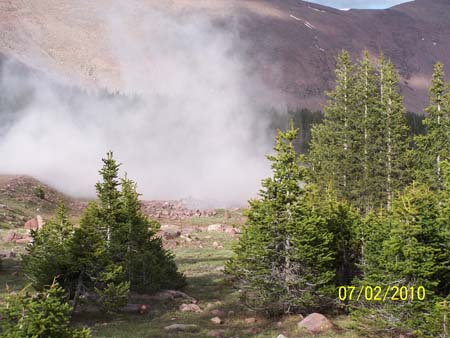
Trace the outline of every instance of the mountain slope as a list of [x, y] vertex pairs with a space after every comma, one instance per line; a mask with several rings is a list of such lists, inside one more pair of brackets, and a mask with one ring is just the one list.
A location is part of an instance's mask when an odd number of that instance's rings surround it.
[[[179, 19], [192, 15], [206, 15], [219, 26], [237, 33], [248, 45], [247, 62], [271, 86], [284, 94], [289, 106], [319, 108], [324, 102], [323, 92], [332, 88], [335, 58], [341, 49], [348, 49], [354, 57], [359, 57], [366, 47], [374, 58], [382, 51], [390, 58], [401, 72], [403, 83], [403, 91], [408, 109], [420, 113], [426, 104], [428, 83], [431, 76], [433, 64], [439, 60], [450, 66], [450, 54], [446, 49], [450, 44], [450, 0], [418, 0], [383, 10], [356, 10], [342, 11], [298, 0], [180, 0], [162, 1], [148, 0], [136, 2], [133, 13], [138, 17], [140, 13], [149, 9], [164, 11]], [[109, 30], [104, 13], [111, 9], [113, 2], [106, 0], [93, 1], [45, 0], [7, 0], [0, 3], [0, 51], [34, 67], [66, 77], [84, 86], [98, 86], [121, 90], [122, 82], [119, 66], [110, 48]]]

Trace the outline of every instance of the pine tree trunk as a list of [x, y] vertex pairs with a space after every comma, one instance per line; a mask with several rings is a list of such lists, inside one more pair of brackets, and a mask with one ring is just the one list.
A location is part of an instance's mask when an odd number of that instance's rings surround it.
[[78, 303], [79, 297], [81, 293], [81, 289], [83, 284], [83, 279], [85, 272], [85, 267], [83, 264], [81, 267], [80, 273], [78, 277], [77, 285], [76, 290], [73, 301], [73, 308], [72, 313], [75, 313]]

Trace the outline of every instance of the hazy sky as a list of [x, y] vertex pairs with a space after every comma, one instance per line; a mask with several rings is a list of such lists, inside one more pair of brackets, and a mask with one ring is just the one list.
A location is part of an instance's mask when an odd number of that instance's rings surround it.
[[333, 7], [341, 9], [351, 8], [372, 9], [378, 9], [391, 7], [398, 4], [408, 2], [412, 0], [307, 0], [310, 2], [321, 4], [327, 6]]

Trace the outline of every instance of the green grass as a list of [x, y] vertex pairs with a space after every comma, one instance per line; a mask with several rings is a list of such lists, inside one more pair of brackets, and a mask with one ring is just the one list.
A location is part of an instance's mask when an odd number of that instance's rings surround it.
[[[288, 337], [306, 337], [311, 336], [297, 328], [299, 317], [294, 315], [281, 318], [268, 319], [251, 312], [242, 305], [239, 298], [239, 292], [226, 275], [222, 271], [225, 264], [232, 254], [232, 247], [238, 238], [220, 232], [199, 231], [191, 234], [193, 240], [189, 242], [182, 238], [173, 239], [169, 246], [175, 242], [179, 243], [173, 248], [179, 268], [184, 272], [188, 280], [188, 285], [183, 291], [198, 300], [198, 305], [203, 309], [203, 313], [183, 313], [177, 310], [183, 302], [190, 302], [185, 300], [151, 301], [149, 313], [143, 315], [135, 314], [124, 314], [108, 315], [97, 312], [76, 315], [73, 319], [74, 326], [87, 326], [91, 328], [94, 337], [111, 338], [148, 338], [168, 337], [172, 338], [233, 337], [277, 337], [280, 333]], [[25, 245], [19, 244], [0, 242], [0, 251], [5, 252], [13, 251], [18, 253], [17, 257], [3, 259], [3, 269], [0, 273], [0, 300], [4, 298], [6, 290], [5, 285], [9, 286], [11, 290], [19, 290], [26, 285], [26, 280], [20, 272], [20, 253], [24, 252]], [[343, 329], [338, 332], [332, 331], [326, 334], [314, 336], [320, 338], [343, 337], [341, 338], [359, 337], [354, 328], [355, 324], [348, 316], [333, 318], [333, 322]], [[163, 328], [175, 323], [180, 324], [194, 324], [198, 326], [197, 330], [190, 332], [168, 332]], [[223, 311], [222, 324], [214, 324], [209, 320], [214, 316], [210, 311], [214, 309], [219, 309]], [[185, 223], [186, 227], [191, 226], [201, 226], [196, 219], [191, 219], [191, 223]], [[205, 221], [205, 225], [212, 224], [211, 217], [199, 218]], [[246, 323], [245, 318], [253, 317], [258, 320], [254, 323]], [[0, 229], [0, 239], [4, 238], [8, 231]], [[223, 219], [215, 219], [216, 223], [225, 223]]]

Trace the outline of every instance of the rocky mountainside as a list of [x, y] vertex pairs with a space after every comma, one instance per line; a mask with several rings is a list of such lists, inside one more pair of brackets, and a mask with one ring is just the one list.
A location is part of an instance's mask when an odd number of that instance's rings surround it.
[[[235, 31], [248, 46], [247, 57], [253, 68], [272, 87], [283, 94], [291, 107], [300, 107], [320, 108], [324, 101], [324, 91], [332, 87], [335, 58], [341, 49], [348, 49], [354, 57], [359, 57], [366, 47], [374, 58], [382, 51], [392, 60], [401, 72], [404, 96], [409, 110], [421, 112], [427, 101], [427, 88], [434, 63], [439, 60], [450, 66], [450, 54], [447, 49], [450, 44], [450, 0], [417, 0], [384, 10], [356, 10], [342, 11], [299, 0], [176, 0], [166, 1], [146, 0], [136, 2], [133, 13], [140, 13], [148, 9], [164, 11], [177, 18], [201, 14], [207, 16], [220, 27]], [[110, 50], [109, 29], [102, 15], [113, 5], [110, 0], [91, 1], [87, 0], [6, 0], [0, 2], [0, 52], [33, 67], [65, 77], [84, 86], [98, 86], [121, 90], [120, 68]]]

